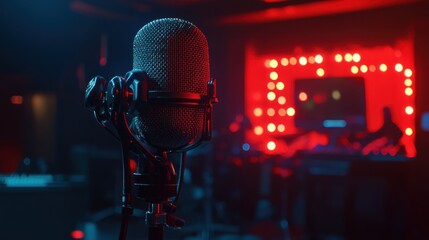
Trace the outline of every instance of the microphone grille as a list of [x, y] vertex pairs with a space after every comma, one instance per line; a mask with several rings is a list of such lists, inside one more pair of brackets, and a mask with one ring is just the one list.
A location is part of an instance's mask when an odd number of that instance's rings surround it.
[[184, 20], [173, 18], [165, 18], [153, 21], [144, 26], [136, 35], [134, 41], [134, 45], [133, 68], [145, 71], [151, 80], [149, 88], [152, 90], [162, 90], [176, 92], [193, 92], [203, 94], [207, 94], [207, 82], [210, 78], [209, 56], [208, 51], [208, 44], [204, 35], [196, 26], [189, 22]]
[[[178, 93], [183, 92], [192, 92], [207, 96], [207, 83], [210, 78], [208, 43], [203, 33], [193, 24], [184, 20], [173, 18], [166, 18], [153, 21], [145, 25], [135, 36], [133, 50], [133, 68], [142, 70], [148, 75], [148, 89]], [[155, 104], [149, 104], [139, 110], [139, 114], [133, 119], [132, 130], [137, 137], [154, 147], [163, 150], [176, 150], [198, 141], [201, 137], [204, 126], [205, 107], [199, 106], [193, 106], [177, 105], [166, 103], [159, 103]]]

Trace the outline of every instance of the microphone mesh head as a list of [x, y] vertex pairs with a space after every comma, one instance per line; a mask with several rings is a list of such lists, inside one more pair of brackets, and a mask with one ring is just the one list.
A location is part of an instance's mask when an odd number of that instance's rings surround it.
[[[207, 83], [210, 78], [210, 72], [208, 46], [205, 36], [196, 26], [189, 22], [179, 19], [167, 18], [153, 21], [144, 26], [135, 36], [133, 50], [133, 68], [142, 70], [147, 73], [149, 80], [149, 90], [156, 90], [176, 93], [181, 92], [192, 92], [207, 96]], [[133, 132], [139, 139], [160, 150], [176, 150], [187, 146], [200, 139], [203, 129], [205, 108], [198, 106], [175, 105], [170, 103], [150, 103], [138, 110], [139, 114], [133, 119], [132, 128]]]

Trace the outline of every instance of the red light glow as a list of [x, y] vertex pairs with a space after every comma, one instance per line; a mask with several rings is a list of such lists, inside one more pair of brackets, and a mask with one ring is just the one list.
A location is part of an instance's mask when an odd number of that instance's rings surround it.
[[80, 230], [75, 230], [71, 232], [71, 237], [74, 239], [83, 239], [84, 237], [84, 232]]
[[[341, 49], [340, 46], [329, 48], [334, 50], [324, 49], [316, 45], [309, 49], [315, 49], [319, 52], [307, 52], [295, 45], [297, 50], [285, 51], [281, 49], [271, 49], [271, 53], [266, 51], [271, 46], [264, 46], [262, 42], [252, 43], [246, 48], [245, 96], [246, 115], [253, 127], [245, 133], [245, 139], [253, 148], [268, 154], [280, 154], [284, 156], [292, 156], [297, 150], [312, 150], [314, 142], [320, 143], [319, 139], [311, 134], [297, 140], [304, 141], [295, 146], [295, 141], [287, 142], [274, 140], [300, 133], [301, 129], [294, 124], [298, 113], [297, 103], [311, 110], [313, 107], [328, 101], [340, 100], [348, 93], [335, 88], [328, 92], [315, 90], [298, 92], [296, 97], [294, 88], [296, 79], [314, 79], [319, 78], [322, 82], [326, 76], [339, 77], [361, 76], [364, 78], [367, 116], [367, 129], [371, 132], [377, 131], [383, 122], [382, 111], [383, 106], [389, 106], [395, 121], [404, 134], [400, 141], [405, 147], [407, 156], [414, 157], [416, 153], [414, 144], [415, 140], [416, 110], [415, 103], [414, 56], [413, 39], [409, 39], [398, 39], [398, 45], [362, 46], [353, 43], [349, 49]], [[402, 153], [397, 149], [393, 151], [381, 151], [373, 153], [397, 155]], [[356, 150], [364, 150], [357, 146]]]
[[23, 104], [23, 97], [20, 95], [15, 95], [10, 97], [10, 102], [15, 105], [19, 105]]

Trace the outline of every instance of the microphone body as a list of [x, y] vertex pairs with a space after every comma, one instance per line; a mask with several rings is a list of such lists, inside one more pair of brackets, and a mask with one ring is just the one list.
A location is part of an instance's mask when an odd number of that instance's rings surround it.
[[132, 130], [134, 135], [143, 142], [158, 150], [167, 151], [183, 149], [201, 140], [204, 132], [206, 118], [207, 105], [202, 102], [198, 103], [198, 99], [208, 95], [208, 83], [210, 79], [209, 53], [207, 40], [202, 32], [191, 23], [180, 19], [168, 18], [156, 20], [144, 26], [135, 36], [133, 47], [133, 68], [143, 71], [147, 76], [147, 86], [149, 93], [153, 95], [153, 99], [164, 99], [164, 101], [150, 101], [136, 109], [137, 113], [132, 120]]

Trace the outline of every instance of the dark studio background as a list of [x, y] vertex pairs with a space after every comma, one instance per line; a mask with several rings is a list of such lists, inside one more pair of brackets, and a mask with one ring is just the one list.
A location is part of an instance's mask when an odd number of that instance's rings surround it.
[[[426, 239], [428, 235], [426, 223], [429, 212], [429, 162], [428, 133], [421, 120], [424, 113], [429, 111], [427, 96], [429, 71], [429, 4], [425, 1], [380, 1], [383, 6], [322, 14], [306, 15], [297, 13], [288, 19], [277, 15], [242, 18], [246, 14], [292, 6], [297, 7], [324, 1], [310, 0], [267, 1], [153, 0], [96, 0], [30, 1], [19, 0], [0, 2], [0, 82], [1, 119], [0, 130], [0, 239], [79, 239], [82, 232], [86, 239], [116, 239], [119, 229], [119, 220], [121, 165], [120, 145], [94, 119], [92, 114], [84, 108], [84, 93], [87, 82], [94, 76], [101, 75], [107, 78], [125, 74], [132, 67], [132, 42], [135, 34], [145, 24], [160, 17], [179, 17], [193, 22], [206, 34], [210, 49], [211, 73], [217, 79], [219, 103], [214, 106], [214, 137], [211, 143], [189, 153], [188, 172], [178, 209], [178, 215], [186, 219], [188, 223], [182, 231], [167, 230], [168, 239], [203, 239], [209, 231], [211, 239]], [[334, 49], [338, 46], [358, 44], [365, 47], [394, 44], [396, 40], [406, 37], [413, 40], [415, 112], [415, 156], [403, 161], [357, 162], [347, 174], [339, 176], [312, 176], [279, 155], [269, 155], [262, 151], [241, 151], [241, 145], [245, 140], [246, 120], [236, 132], [230, 125], [245, 113], [246, 45], [255, 46], [257, 54], [295, 51], [296, 46], [305, 49], [317, 48]], [[7, 187], [7, 178], [47, 176], [50, 183], [45, 187], [24, 186]], [[129, 239], [145, 239], [146, 227], [138, 210], [130, 225]], [[328, 160], [339, 160], [343, 164], [345, 156], [333, 154]], [[345, 6], [354, 1], [337, 1]], [[291, 171], [293, 175], [274, 174]]]

